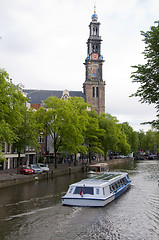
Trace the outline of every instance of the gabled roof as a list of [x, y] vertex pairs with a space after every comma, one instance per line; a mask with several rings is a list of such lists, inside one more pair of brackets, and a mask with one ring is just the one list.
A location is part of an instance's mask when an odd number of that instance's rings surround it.
[[[27, 93], [27, 97], [30, 101], [31, 104], [41, 104], [41, 102], [46, 100], [49, 97], [54, 96], [60, 98], [62, 97], [63, 93], [63, 91], [59, 90], [46, 90], [30, 89], [23, 89], [23, 92]], [[83, 93], [81, 92], [83, 91], [69, 91], [69, 96], [72, 97], [80, 97], [84, 98], [85, 101], [85, 97]]]

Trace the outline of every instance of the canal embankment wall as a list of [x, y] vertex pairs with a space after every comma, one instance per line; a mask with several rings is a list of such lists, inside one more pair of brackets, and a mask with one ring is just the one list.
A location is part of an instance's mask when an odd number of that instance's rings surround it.
[[28, 175], [18, 174], [15, 172], [18, 170], [14, 169], [10, 170], [10, 169], [3, 172], [0, 172], [0, 188], [6, 187], [18, 184], [20, 184], [28, 182], [41, 180], [53, 178], [59, 176], [73, 173], [78, 171], [82, 171], [82, 166], [73, 166], [71, 167], [64, 165], [60, 166], [57, 167], [59, 168], [54, 169], [50, 169], [50, 171], [45, 173], [39, 174]]
[[[2, 188], [18, 184], [26, 183], [28, 182], [41, 180], [48, 179], [56, 177], [63, 175], [65, 175], [81, 171], [85, 171], [86, 169], [80, 164], [76, 166], [70, 166], [67, 164], [59, 164], [57, 168], [53, 168], [53, 165], [49, 166], [50, 170], [48, 173], [37, 174], [31, 175], [27, 175], [17, 174], [17, 169], [11, 169], [0, 172], [0, 188]], [[129, 159], [113, 159], [106, 161], [108, 164], [111, 169], [111, 166], [117, 164], [127, 161], [133, 161], [133, 159]]]

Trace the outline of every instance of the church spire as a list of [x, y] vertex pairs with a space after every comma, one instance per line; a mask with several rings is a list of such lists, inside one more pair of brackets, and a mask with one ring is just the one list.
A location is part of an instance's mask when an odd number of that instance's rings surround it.
[[96, 13], [96, 6], [94, 2], [94, 13]]
[[85, 66], [85, 73], [86, 73], [85, 77], [85, 81], [83, 85], [83, 88], [85, 96], [86, 102], [92, 106], [92, 109], [96, 110], [98, 114], [105, 112], [105, 81], [103, 81], [102, 73], [103, 61], [104, 63], [103, 57], [101, 54], [101, 44], [102, 40], [99, 34], [99, 30], [100, 24], [98, 21], [98, 16], [96, 13], [96, 5], [94, 5], [94, 12], [92, 16], [92, 21], [90, 22], [89, 29], [89, 37], [87, 43], [87, 57], [84, 64]]
[[98, 15], [96, 13], [96, 4], [94, 2], [94, 12], [92, 16], [92, 20], [93, 22], [97, 22], [98, 18]]

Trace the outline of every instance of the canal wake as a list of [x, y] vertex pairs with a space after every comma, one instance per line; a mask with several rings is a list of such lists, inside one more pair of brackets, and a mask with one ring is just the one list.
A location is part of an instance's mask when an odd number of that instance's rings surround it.
[[26, 212], [19, 214], [11, 216], [9, 216], [9, 217], [5, 219], [5, 221], [9, 221], [15, 218], [19, 218], [27, 216], [34, 214], [38, 214], [38, 212], [45, 211], [50, 209], [53, 207], [48, 207], [46, 208], [38, 209], [28, 212]]

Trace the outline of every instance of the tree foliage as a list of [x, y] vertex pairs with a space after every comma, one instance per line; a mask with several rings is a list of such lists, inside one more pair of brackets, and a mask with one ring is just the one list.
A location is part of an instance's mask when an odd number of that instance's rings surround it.
[[19, 172], [20, 160], [20, 154], [25, 152], [26, 147], [30, 147], [37, 150], [37, 148], [39, 145], [37, 141], [40, 134], [40, 130], [38, 127], [34, 110], [30, 109], [29, 109], [24, 105], [25, 106], [21, 106], [21, 113], [23, 117], [23, 121], [21, 123], [17, 124], [14, 130], [14, 134], [15, 133], [17, 137], [13, 145], [16, 150], [17, 150], [18, 156], [18, 170]]
[[61, 141], [60, 152], [66, 153], [64, 154], [70, 155], [74, 154], [74, 165], [76, 165], [76, 157], [77, 153], [85, 153], [87, 152], [87, 148], [84, 144], [84, 133], [86, 128], [86, 124], [88, 120], [87, 109], [87, 105], [84, 101], [83, 98], [74, 97], [67, 100], [62, 100], [67, 107], [68, 118], [66, 119], [64, 127], [64, 131], [62, 131], [60, 135]]
[[[131, 96], [140, 97], [141, 104], [142, 103], [146, 103], [150, 104], [154, 103], [158, 114], [159, 110], [159, 20], [157, 26], [152, 26], [150, 30], [146, 32], [142, 31], [141, 30], [141, 35], [144, 37], [143, 41], [145, 42], [145, 49], [143, 53], [146, 61], [146, 63], [142, 65], [140, 64], [136, 66], [131, 66], [136, 69], [136, 71], [132, 73], [131, 78], [134, 80], [132, 81], [140, 84], [140, 85], [136, 92]], [[151, 122], [155, 125], [159, 127], [159, 122], [158, 120]]]
[[84, 141], [84, 133], [86, 126], [88, 116], [86, 112], [87, 108], [87, 105], [82, 98], [77, 98], [77, 97], [66, 100], [55, 98], [57, 97], [49, 97], [45, 102], [44, 109], [39, 109], [37, 112], [41, 118], [43, 125], [46, 130], [46, 134], [51, 136], [53, 143], [54, 152], [55, 156], [55, 167], [57, 167], [57, 153], [64, 152], [68, 154], [76, 154], [79, 152], [86, 152], [86, 146], [83, 145]]
[[122, 154], [126, 154], [130, 153], [130, 146], [127, 141], [125, 133], [121, 131], [121, 126], [118, 122], [117, 118], [112, 116], [109, 114], [101, 114], [99, 117], [99, 125], [100, 129], [103, 129], [104, 131], [102, 136], [101, 139], [102, 148], [104, 152], [105, 159], [109, 151], [114, 152], [121, 152]]
[[0, 143], [5, 141], [9, 143], [12, 143], [17, 137], [15, 133], [14, 132], [15, 127], [24, 120], [21, 112], [21, 106], [24, 105], [24, 104], [26, 100], [18, 89], [15, 88], [15, 87], [9, 79], [9, 76], [7, 72], [1, 69], [0, 70]]
[[103, 155], [102, 145], [100, 139], [104, 131], [105, 130], [100, 129], [99, 126], [99, 117], [96, 111], [94, 110], [90, 111], [88, 111], [88, 117], [89, 115], [88, 122], [86, 127], [85, 136], [85, 143], [88, 149], [89, 161], [90, 164], [91, 162], [91, 155], [97, 153], [101, 155], [102, 153]]
[[138, 137], [138, 133], [135, 131], [133, 129], [127, 122], [125, 122], [121, 124], [121, 130], [125, 133], [127, 140], [128, 143], [131, 147], [131, 152], [132, 152], [136, 153], [138, 149], [139, 141]]
[[[5, 70], [1, 69], [0, 70], [0, 148], [4, 142], [11, 143], [15, 142], [18, 138], [18, 137], [15, 132], [16, 127], [23, 122], [23, 116], [21, 111], [21, 107], [25, 104], [26, 99], [21, 93], [12, 83], [9, 78], [8, 74]], [[1, 153], [1, 148], [0, 151]]]
[[159, 153], [159, 133], [158, 131], [154, 131], [150, 130], [145, 133], [142, 131], [141, 131], [137, 134], [139, 134], [139, 150], [144, 152], [148, 152], [152, 154], [156, 154]]

